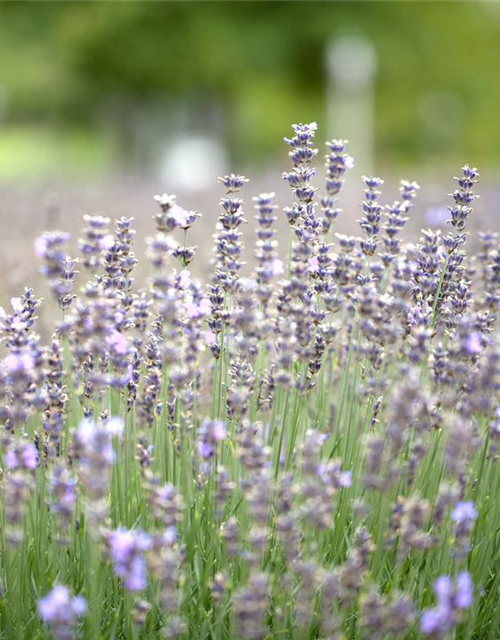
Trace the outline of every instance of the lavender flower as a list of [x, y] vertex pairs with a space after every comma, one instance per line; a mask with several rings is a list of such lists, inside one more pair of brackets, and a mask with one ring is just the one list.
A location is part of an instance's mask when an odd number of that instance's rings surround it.
[[161, 212], [154, 217], [156, 222], [158, 231], [163, 232], [170, 232], [178, 228], [187, 231], [201, 215], [195, 211], [188, 211], [184, 209], [177, 204], [175, 195], [164, 194], [153, 198], [160, 204]]
[[202, 428], [200, 431], [198, 443], [198, 451], [201, 457], [207, 459], [211, 458], [215, 453], [218, 443], [226, 437], [226, 430], [223, 422], [219, 421], [215, 421], [205, 420]]
[[131, 592], [139, 592], [146, 588], [147, 582], [146, 561], [143, 553], [150, 548], [151, 542], [150, 537], [141, 531], [137, 530], [128, 530], [124, 528], [120, 528], [106, 534], [105, 539], [109, 554], [113, 564], [115, 573], [123, 582], [124, 587]]
[[75, 296], [70, 295], [73, 289], [75, 278], [75, 260], [71, 259], [64, 251], [64, 247], [70, 238], [70, 234], [57, 231], [49, 233], [45, 233], [36, 240], [34, 246], [36, 256], [43, 260], [43, 265], [40, 269], [40, 273], [46, 277], [49, 285], [53, 293], [56, 297], [59, 305], [62, 310], [67, 310], [70, 306]]
[[456, 553], [459, 559], [465, 558], [470, 550], [469, 541], [471, 533], [478, 515], [473, 502], [469, 501], [465, 502], [457, 502], [454, 507], [451, 513], [451, 518], [454, 523], [453, 530], [455, 541]]
[[237, 292], [239, 273], [243, 265], [241, 258], [243, 246], [241, 241], [242, 235], [239, 227], [246, 222], [243, 210], [243, 200], [232, 195], [238, 193], [248, 180], [243, 176], [236, 176], [232, 174], [218, 179], [226, 188], [227, 196], [220, 201], [222, 209], [217, 226], [217, 232], [214, 237], [215, 243], [214, 249], [215, 253], [216, 281], [227, 293], [233, 295]]
[[323, 222], [323, 234], [328, 232], [332, 223], [336, 220], [341, 211], [341, 209], [335, 207], [336, 199], [344, 183], [344, 176], [348, 169], [354, 167], [354, 159], [345, 152], [348, 140], [333, 140], [327, 143], [330, 152], [325, 156], [325, 166], [326, 170], [325, 181], [325, 186], [327, 195], [321, 199], [321, 205], [324, 217]]
[[385, 266], [392, 264], [395, 255], [399, 253], [401, 244], [401, 240], [397, 237], [408, 220], [408, 214], [413, 205], [413, 200], [416, 196], [419, 186], [416, 182], [401, 181], [400, 186], [401, 201], [396, 201], [390, 206], [386, 206], [385, 210], [387, 221], [384, 225], [384, 229], [386, 237], [382, 238], [386, 251], [381, 257]]
[[87, 505], [87, 516], [91, 523], [99, 524], [105, 516], [107, 511], [107, 499], [111, 468], [115, 461], [116, 456], [112, 444], [113, 429], [108, 427], [106, 422], [97, 423], [88, 419], [84, 419], [73, 433], [73, 454], [77, 464], [78, 474], [88, 497]]
[[217, 179], [223, 184], [226, 189], [228, 193], [233, 192], [237, 192], [241, 190], [245, 183], [249, 182], [249, 180], [243, 176], [239, 175], [231, 174]]
[[452, 520], [457, 523], [461, 523], [476, 519], [478, 514], [472, 502], [458, 502], [452, 511], [451, 516]]
[[239, 636], [248, 640], [262, 640], [265, 636], [267, 631], [264, 620], [264, 616], [267, 608], [268, 600], [268, 580], [266, 575], [261, 573], [255, 573], [250, 576], [247, 587], [241, 590], [237, 595], [235, 601], [235, 612], [234, 610], [235, 621]]
[[479, 173], [476, 168], [471, 168], [466, 164], [462, 169], [462, 175], [454, 180], [458, 182], [458, 188], [450, 195], [456, 203], [453, 207], [448, 207], [451, 214], [451, 225], [459, 232], [463, 231], [468, 218], [473, 211], [470, 205], [479, 197], [473, 191], [474, 184], [478, 182]]
[[113, 236], [108, 232], [109, 218], [98, 216], [90, 216], [86, 215], [83, 220], [88, 224], [84, 231], [84, 238], [79, 240], [79, 249], [83, 256], [82, 259], [83, 265], [93, 273], [98, 269], [101, 263], [101, 258], [102, 252], [113, 244]]
[[437, 602], [437, 606], [424, 612], [421, 618], [420, 625], [420, 629], [423, 634], [435, 638], [443, 638], [451, 629], [457, 625], [460, 620], [460, 612], [470, 607], [472, 603], [473, 584], [469, 574], [466, 572], [461, 572], [457, 577], [454, 584], [449, 577], [442, 576], [436, 580], [433, 587]]
[[54, 635], [57, 640], [71, 640], [74, 636], [74, 628], [78, 617], [82, 616], [86, 611], [86, 601], [80, 596], [71, 597], [69, 589], [61, 585], [56, 585], [49, 593], [38, 601], [38, 613], [41, 619], [49, 625]]
[[382, 179], [375, 177], [369, 177], [363, 176], [365, 187], [364, 194], [365, 198], [362, 202], [363, 217], [359, 222], [360, 226], [368, 237], [361, 242], [361, 248], [364, 254], [370, 256], [374, 253], [377, 247], [377, 237], [380, 231], [383, 208], [378, 202], [381, 193], [378, 189], [383, 183]]
[[28, 470], [34, 470], [38, 465], [38, 451], [32, 443], [26, 443], [21, 445], [19, 445], [14, 449], [9, 450], [4, 456], [4, 460], [5, 466], [9, 469], [13, 469], [22, 468]]
[[63, 527], [67, 527], [70, 523], [73, 516], [77, 498], [76, 489], [77, 481], [73, 478], [68, 470], [61, 466], [57, 466], [53, 470], [49, 479], [50, 485], [51, 503], [50, 501], [51, 510], [58, 516], [60, 523]]
[[275, 195], [274, 193], [263, 193], [253, 199], [256, 203], [255, 208], [259, 214], [255, 216], [258, 226], [257, 232], [258, 240], [256, 246], [256, 256], [258, 264], [256, 271], [256, 278], [259, 285], [256, 292], [262, 305], [266, 308], [269, 300], [272, 294], [271, 281], [274, 277], [284, 273], [283, 263], [277, 256], [277, 241], [273, 240], [275, 233], [273, 225], [277, 218], [274, 214], [277, 207], [273, 202]]

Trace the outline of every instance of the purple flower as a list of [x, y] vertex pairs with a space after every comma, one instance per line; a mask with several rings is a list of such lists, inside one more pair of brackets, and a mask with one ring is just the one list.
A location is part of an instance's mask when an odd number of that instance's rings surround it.
[[426, 635], [435, 635], [439, 633], [445, 633], [451, 628], [452, 622], [451, 613], [447, 608], [437, 607], [436, 608], [430, 609], [424, 612], [421, 618], [420, 625], [420, 631]]
[[205, 345], [209, 346], [216, 341], [216, 334], [209, 330], [204, 333]]
[[175, 204], [176, 199], [176, 195], [169, 195], [165, 193], [161, 194], [163, 195], [158, 195], [154, 196], [154, 200], [159, 203], [159, 204], [162, 208], [169, 209]]
[[208, 298], [203, 298], [196, 302], [192, 299], [186, 301], [185, 305], [185, 309], [187, 317], [191, 319], [202, 317], [209, 315], [211, 308]]
[[460, 620], [457, 617], [458, 612], [471, 606], [473, 595], [473, 584], [469, 574], [465, 572], [459, 573], [454, 584], [448, 576], [440, 576], [434, 583], [433, 588], [437, 601], [437, 606], [424, 612], [420, 621], [420, 630], [424, 635], [442, 637]]
[[198, 451], [201, 456], [202, 457], [206, 459], [212, 457], [215, 451], [213, 445], [207, 442], [199, 441], [198, 446]]
[[220, 421], [215, 421], [217, 422], [213, 423], [213, 428], [212, 433], [215, 440], [219, 441], [224, 439], [226, 435], [226, 431], [225, 428], [224, 423]]
[[48, 243], [48, 239], [43, 235], [34, 240], [33, 244], [35, 256], [39, 258], [43, 257], [47, 251]]
[[457, 577], [454, 599], [454, 603], [457, 608], [462, 609], [468, 608], [472, 605], [473, 595], [473, 584], [469, 573], [465, 572], [461, 572]]
[[[336, 489], [350, 487], [352, 483], [352, 473], [349, 471], [341, 471], [339, 462], [334, 460], [333, 460], [326, 464], [320, 464], [317, 470], [324, 483]], [[325, 434], [321, 434], [321, 438], [317, 440], [319, 447], [325, 442]]]
[[69, 589], [61, 585], [56, 585], [49, 593], [38, 601], [38, 613], [41, 619], [48, 624], [51, 628], [55, 637], [62, 640], [73, 636], [72, 629], [77, 617], [83, 615], [86, 610], [86, 602], [84, 598], [80, 596], [71, 597]]
[[475, 355], [481, 352], [482, 343], [481, 334], [477, 332], [472, 332], [466, 337], [464, 346], [465, 350], [468, 355]]
[[109, 554], [114, 566], [115, 573], [123, 582], [125, 588], [130, 591], [135, 592], [141, 591], [147, 587], [147, 574], [144, 553], [150, 546], [150, 536], [139, 530], [128, 530], [124, 528], [119, 528], [107, 534], [106, 539], [109, 550]]
[[244, 175], [235, 175], [233, 172], [232, 174], [218, 178], [218, 181], [222, 183], [229, 192], [235, 192], [241, 190], [245, 184], [250, 181]]
[[12, 297], [10, 301], [11, 303], [12, 308], [15, 313], [22, 313], [24, 309], [22, 298], [18, 297]]
[[352, 484], [352, 473], [349, 471], [345, 471], [340, 474], [339, 480], [339, 484], [343, 487], [350, 487]]
[[221, 421], [215, 421], [205, 420], [202, 428], [200, 431], [200, 438], [198, 442], [198, 451], [201, 457], [206, 459], [211, 458], [214, 454], [216, 449], [217, 443], [226, 437], [226, 431], [224, 423]]
[[119, 437], [117, 438], [122, 441], [124, 429], [124, 423], [122, 418], [118, 417], [112, 417], [107, 420], [104, 425], [108, 433], [113, 437]]
[[435, 594], [437, 599], [440, 606], [449, 606], [452, 592], [452, 584], [450, 578], [447, 576], [441, 576], [435, 580], [433, 588]]
[[271, 272], [274, 278], [275, 277], [281, 275], [285, 273], [283, 261], [277, 258], [275, 258], [271, 263], [270, 268], [271, 266]]
[[316, 271], [317, 270], [319, 265], [317, 256], [313, 257], [308, 260], [308, 271], [312, 273]]
[[51, 473], [49, 478], [51, 499], [50, 504], [52, 511], [58, 515], [61, 523], [68, 525], [73, 517], [75, 503], [77, 498], [76, 493], [76, 479], [71, 476], [69, 470], [62, 466], [56, 466]]
[[469, 501], [465, 502], [457, 502], [454, 508], [451, 513], [451, 518], [456, 522], [462, 522], [476, 519], [478, 515], [473, 502]]
[[31, 470], [36, 469], [38, 462], [38, 452], [35, 446], [31, 443], [26, 443], [22, 449], [21, 453], [21, 457], [24, 468]]
[[98, 245], [101, 250], [109, 250], [115, 243], [115, 239], [113, 235], [114, 234], [106, 234], [98, 241]]
[[14, 469], [18, 467], [19, 466], [19, 462], [16, 454], [13, 450], [9, 450], [4, 456], [4, 462], [5, 466], [9, 469]]
[[84, 466], [89, 463], [96, 464], [100, 461], [106, 465], [113, 464], [115, 458], [115, 454], [111, 445], [110, 434], [106, 427], [102, 425], [97, 425], [94, 421], [83, 419], [80, 423], [74, 435], [75, 439], [75, 443], [79, 451], [81, 451], [80, 459]]
[[130, 345], [127, 339], [123, 334], [118, 331], [114, 330], [107, 338], [107, 342], [110, 347], [116, 355], [122, 356], [127, 355], [130, 351]]
[[2, 361], [2, 368], [9, 374], [29, 372], [33, 371], [35, 365], [35, 361], [32, 355], [26, 352], [20, 353], [9, 353]]
[[179, 286], [183, 289], [188, 289], [190, 286], [192, 282], [191, 275], [190, 271], [187, 269], [183, 269], [179, 274]]
[[182, 228], [189, 223], [190, 216], [189, 212], [184, 209], [181, 206], [174, 204], [169, 211], [169, 215], [175, 222], [178, 226]]
[[284, 138], [284, 141], [292, 147], [295, 148], [295, 147], [304, 145], [309, 143], [312, 138], [313, 138], [318, 126], [316, 122], [313, 122], [308, 124], [293, 124], [292, 127], [295, 133], [295, 135], [292, 139]]
[[35, 470], [38, 464], [38, 452], [35, 446], [31, 443], [25, 443], [23, 444], [18, 444], [15, 449], [9, 450], [4, 456], [4, 463], [7, 468], [12, 470], [21, 467], [28, 470]]
[[53, 252], [58, 255], [59, 249], [64, 243], [68, 242], [71, 237], [71, 234], [64, 232], [51, 232], [49, 233], [44, 233], [34, 241], [34, 250], [36, 257], [45, 258], [49, 252]]

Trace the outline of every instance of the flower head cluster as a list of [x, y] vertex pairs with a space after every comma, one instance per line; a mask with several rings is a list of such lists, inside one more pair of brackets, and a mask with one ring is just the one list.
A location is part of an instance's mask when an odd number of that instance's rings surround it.
[[14, 448], [9, 450], [4, 456], [4, 461], [5, 467], [11, 470], [21, 468], [28, 470], [35, 470], [38, 464], [38, 452], [35, 446], [31, 443], [28, 442], [23, 444], [19, 443]]
[[93, 273], [97, 270], [100, 265], [103, 251], [111, 247], [114, 241], [112, 234], [109, 233], [108, 226], [110, 222], [109, 218], [101, 216], [93, 216], [85, 215], [84, 220], [87, 225], [83, 232], [83, 237], [79, 241], [79, 249], [82, 256], [82, 264]]
[[435, 607], [424, 612], [420, 622], [420, 630], [424, 635], [436, 638], [444, 638], [460, 621], [462, 611], [467, 609], [472, 605], [473, 591], [473, 584], [469, 574], [466, 572], [459, 573], [454, 583], [448, 576], [441, 576], [435, 582], [433, 588], [436, 597], [437, 603]]
[[378, 202], [381, 193], [378, 189], [383, 183], [382, 179], [375, 177], [368, 177], [364, 176], [363, 179], [365, 184], [364, 199], [361, 204], [363, 213], [363, 216], [359, 222], [360, 226], [367, 236], [367, 239], [361, 242], [361, 247], [364, 254], [370, 256], [375, 252], [378, 244], [377, 240], [381, 227], [383, 208]]
[[316, 175], [316, 169], [310, 166], [318, 151], [313, 145], [314, 136], [318, 125], [314, 123], [293, 126], [295, 134], [291, 139], [285, 138], [285, 142], [290, 146], [289, 156], [293, 164], [293, 170], [283, 173], [283, 177], [288, 183], [297, 201], [292, 207], [284, 210], [289, 224], [297, 227], [296, 232], [299, 238], [304, 239], [304, 229], [309, 228], [309, 233], [319, 233], [319, 224], [314, 215], [313, 200], [317, 190], [311, 183], [312, 178]]
[[202, 429], [201, 427], [198, 443], [198, 451], [200, 456], [205, 459], [208, 459], [214, 456], [218, 443], [226, 437], [226, 431], [224, 423], [220, 421], [215, 421], [205, 420]]
[[451, 218], [450, 222], [457, 232], [461, 232], [465, 229], [466, 222], [473, 210], [471, 206], [478, 197], [473, 190], [474, 186], [478, 181], [479, 174], [476, 168], [472, 168], [466, 165], [462, 169], [462, 176], [454, 178], [458, 182], [458, 187], [451, 195], [455, 203], [454, 206], [448, 208], [451, 214]]
[[40, 271], [47, 279], [49, 285], [53, 293], [56, 297], [59, 305], [62, 310], [67, 310], [75, 298], [72, 294], [75, 280], [75, 260], [70, 258], [65, 252], [65, 246], [71, 236], [68, 233], [54, 231], [45, 233], [35, 241], [35, 255], [43, 260], [43, 265]]
[[186, 232], [201, 215], [195, 211], [188, 211], [177, 204], [175, 195], [169, 195], [165, 193], [164, 194], [155, 196], [154, 199], [160, 206], [161, 212], [154, 217], [159, 232], [169, 232], [175, 229], [180, 229]]
[[382, 240], [386, 251], [380, 256], [386, 266], [393, 262], [395, 256], [400, 252], [401, 240], [398, 236], [408, 220], [408, 215], [413, 205], [413, 201], [420, 187], [416, 182], [409, 182], [404, 180], [400, 182], [400, 188], [401, 200], [397, 200], [391, 205], [386, 205], [385, 209], [386, 219], [384, 226], [385, 235]]
[[470, 550], [470, 546], [469, 541], [471, 533], [478, 515], [473, 502], [469, 501], [456, 503], [451, 513], [451, 518], [454, 524], [453, 531], [455, 540], [456, 552], [457, 556], [461, 559], [465, 558]]
[[128, 530], [124, 528], [119, 528], [106, 534], [105, 539], [109, 555], [113, 564], [115, 573], [123, 582], [125, 589], [132, 592], [138, 592], [144, 590], [147, 585], [147, 577], [146, 562], [144, 554], [150, 547], [151, 542], [149, 536], [141, 531], [137, 530]]
[[344, 176], [348, 169], [354, 167], [354, 160], [349, 154], [345, 152], [348, 140], [333, 140], [326, 143], [329, 151], [325, 158], [325, 169], [326, 167], [325, 181], [326, 195], [321, 200], [321, 205], [324, 217], [323, 222], [323, 233], [327, 233], [331, 225], [337, 218], [342, 209], [336, 208], [336, 199], [345, 181]]
[[38, 600], [38, 614], [43, 621], [48, 624], [56, 639], [59, 640], [69, 640], [74, 637], [74, 627], [79, 617], [85, 614], [87, 607], [85, 599], [80, 596], [71, 596], [69, 589], [65, 586], [61, 585], [56, 585], [48, 594]]
[[123, 425], [121, 419], [96, 422], [89, 419], [83, 419], [73, 434], [73, 456], [77, 463], [78, 474], [88, 498], [87, 505], [87, 515], [91, 521], [97, 524], [102, 518], [107, 508], [106, 500], [108, 492], [111, 468], [115, 461], [116, 456], [113, 446], [113, 436], [120, 435]]
[[263, 305], [267, 304], [272, 294], [272, 288], [269, 286], [273, 278], [284, 273], [283, 262], [278, 258], [277, 251], [277, 242], [274, 238], [276, 232], [273, 226], [277, 218], [275, 214], [277, 207], [273, 202], [275, 195], [274, 193], [262, 193], [258, 196], [253, 198], [257, 212], [255, 219], [258, 225], [257, 232], [258, 239], [256, 245], [256, 257], [258, 265], [256, 268], [256, 276], [258, 287], [256, 292], [259, 299]]
[[217, 225], [217, 231], [214, 237], [215, 244], [214, 249], [215, 253], [216, 283], [222, 287], [228, 294], [235, 294], [238, 288], [239, 273], [243, 265], [241, 258], [243, 247], [241, 240], [242, 236], [240, 226], [246, 222], [243, 210], [243, 200], [235, 196], [249, 180], [243, 176], [231, 174], [217, 179], [225, 186], [227, 195], [219, 201], [222, 208]]

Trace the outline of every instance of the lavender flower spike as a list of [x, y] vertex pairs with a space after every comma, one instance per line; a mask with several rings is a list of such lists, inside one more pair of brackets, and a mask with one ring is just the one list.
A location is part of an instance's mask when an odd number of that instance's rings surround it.
[[469, 574], [465, 572], [459, 573], [454, 584], [448, 576], [440, 576], [435, 582], [433, 588], [437, 601], [437, 606], [424, 612], [421, 618], [420, 625], [420, 630], [424, 635], [436, 638], [444, 638], [460, 621], [460, 612], [470, 607], [472, 603], [473, 589], [473, 584]]
[[67, 640], [74, 637], [72, 632], [77, 618], [85, 613], [86, 609], [86, 604], [85, 599], [79, 596], [71, 597], [69, 590], [66, 586], [56, 585], [49, 593], [38, 601], [38, 613], [41, 619], [49, 625], [54, 635], [57, 640]]
[[115, 574], [122, 579], [125, 589], [132, 592], [139, 592], [146, 588], [147, 583], [146, 566], [144, 553], [150, 546], [150, 539], [148, 535], [138, 530], [134, 531], [120, 528], [110, 532], [106, 535], [106, 542], [109, 550], [109, 554], [114, 566]]

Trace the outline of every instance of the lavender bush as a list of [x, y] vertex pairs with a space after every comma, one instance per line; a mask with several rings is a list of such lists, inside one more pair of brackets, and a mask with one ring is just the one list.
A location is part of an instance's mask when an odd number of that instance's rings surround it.
[[[295, 125], [287, 142], [292, 168], [284, 174], [294, 202], [283, 210], [290, 227], [288, 255], [282, 262], [274, 227], [278, 215], [272, 192], [254, 197], [257, 234], [253, 272], [242, 261], [245, 178], [234, 174], [220, 179], [224, 195], [214, 237], [214, 259], [203, 286], [188, 271], [197, 249], [189, 244], [189, 231], [200, 215], [183, 209], [172, 195], [157, 196], [156, 234], [148, 240], [146, 254], [154, 273], [147, 288], [136, 289], [133, 220], [120, 218], [111, 231], [109, 218], [87, 216], [78, 260], [67, 255], [68, 234], [52, 231], [35, 240], [35, 251], [61, 314], [50, 343], [44, 346], [35, 331], [39, 301], [29, 289], [1, 314], [0, 413], [3, 426], [1, 445], [0, 638], [17, 638], [176, 638], [202, 640], [442, 638], [500, 638], [500, 500], [500, 396], [500, 346], [494, 329], [500, 301], [500, 253], [496, 234], [480, 233], [480, 251], [472, 258], [465, 253], [467, 219], [472, 215], [478, 171], [464, 166], [451, 197], [449, 234], [426, 230], [416, 245], [399, 238], [420, 187], [403, 180], [398, 201], [383, 205], [380, 178], [365, 177], [359, 238], [334, 233], [339, 193], [352, 162], [343, 140], [327, 143], [325, 192], [317, 198], [314, 139], [316, 124]], [[78, 294], [75, 281], [86, 273], [89, 281]]]

